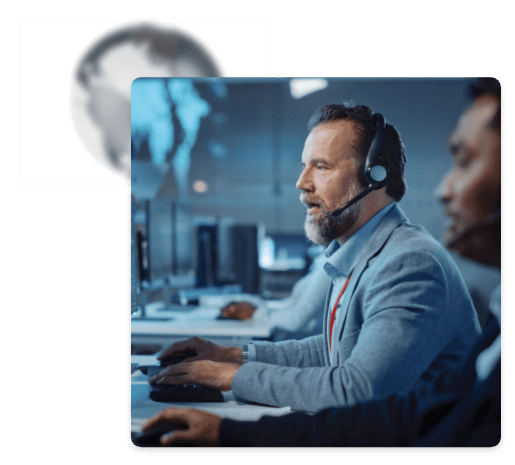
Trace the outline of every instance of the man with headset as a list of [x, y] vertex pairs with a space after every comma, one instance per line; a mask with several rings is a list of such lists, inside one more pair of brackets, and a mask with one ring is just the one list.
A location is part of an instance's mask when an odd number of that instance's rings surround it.
[[[144, 425], [142, 430], [149, 430], [160, 424], [186, 428], [161, 438], [161, 443], [169, 445], [187, 443], [200, 445], [319, 446], [483, 446], [492, 447], [499, 443], [501, 436], [501, 382], [500, 371], [501, 349], [500, 327], [501, 315], [501, 285], [492, 294], [489, 315], [482, 335], [456, 371], [444, 364], [429, 375], [429, 382], [419, 383], [406, 397], [393, 396], [380, 400], [365, 402], [349, 408], [326, 409], [315, 415], [295, 413], [281, 417], [264, 417], [257, 422], [238, 422], [195, 410], [166, 409]], [[451, 222], [445, 236], [446, 246], [466, 257], [480, 263], [501, 268], [501, 89], [498, 81], [490, 77], [475, 80], [471, 88], [473, 103], [468, 107], [448, 141], [454, 164], [439, 187], [438, 195]]]
[[236, 400], [276, 406], [289, 406], [295, 410], [315, 412], [325, 408], [349, 405], [392, 394], [406, 393], [425, 372], [450, 360], [457, 361], [462, 353], [470, 348], [480, 331], [476, 314], [460, 273], [444, 248], [422, 228], [411, 224], [396, 204], [402, 197], [406, 188], [403, 175], [405, 161], [404, 148], [397, 130], [366, 106], [326, 105], [315, 112], [308, 125], [309, 132], [302, 155], [302, 172], [296, 185], [308, 210], [305, 225], [308, 237], [316, 243], [327, 245], [325, 271], [331, 280], [325, 310], [323, 334], [297, 341], [255, 342], [244, 348], [219, 346], [196, 338], [176, 343], [163, 351], [159, 358], [163, 360], [172, 355], [195, 350], [197, 355], [178, 365], [171, 365], [148, 381], [152, 383], [176, 384], [191, 383], [206, 385], [221, 390], [232, 390]]

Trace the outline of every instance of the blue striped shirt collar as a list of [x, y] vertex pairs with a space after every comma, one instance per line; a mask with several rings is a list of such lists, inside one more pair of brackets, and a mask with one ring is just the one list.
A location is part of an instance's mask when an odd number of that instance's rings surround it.
[[343, 276], [347, 278], [355, 267], [357, 258], [371, 237], [381, 221], [396, 204], [393, 202], [381, 210], [366, 223], [341, 246], [337, 240], [333, 240], [327, 248], [325, 253], [328, 259], [324, 266], [325, 271], [329, 276], [333, 280], [339, 277]]

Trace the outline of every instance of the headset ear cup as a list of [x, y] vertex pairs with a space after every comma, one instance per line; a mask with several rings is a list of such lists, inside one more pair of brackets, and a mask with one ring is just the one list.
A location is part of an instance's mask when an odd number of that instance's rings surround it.
[[368, 177], [365, 173], [365, 165], [363, 165], [359, 171], [359, 180], [363, 186], [363, 187], [367, 187], [371, 184], [376, 184], [376, 187], [373, 189], [380, 189], [385, 186], [388, 182], [390, 177], [390, 171], [387, 165], [381, 164], [376, 165], [372, 166], [372, 169], [377, 166], [379, 166], [383, 168], [385, 172], [384, 178], [380, 181], [376, 181], [369, 173]]
[[385, 170], [385, 174], [382, 180], [377, 183], [378, 187], [376, 188], [379, 189], [385, 187], [388, 183], [390, 179], [390, 171], [387, 165], [381, 165], [384, 169]]

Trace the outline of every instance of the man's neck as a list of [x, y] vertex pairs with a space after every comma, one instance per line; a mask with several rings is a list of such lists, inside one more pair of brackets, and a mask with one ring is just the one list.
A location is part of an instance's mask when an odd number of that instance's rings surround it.
[[376, 194], [382, 194], [379, 192], [372, 192], [368, 198], [363, 199], [364, 203], [358, 218], [351, 228], [339, 237], [338, 236], [337, 240], [341, 246], [348, 240], [364, 225], [380, 211], [387, 206], [394, 202], [393, 200], [385, 195], [373, 195]]

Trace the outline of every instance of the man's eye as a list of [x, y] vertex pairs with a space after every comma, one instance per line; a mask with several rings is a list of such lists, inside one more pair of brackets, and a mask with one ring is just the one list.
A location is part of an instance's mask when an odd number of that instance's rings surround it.
[[471, 160], [471, 158], [466, 156], [462, 156], [456, 159], [456, 166], [462, 169], [466, 169], [470, 164]]
[[322, 164], [318, 164], [316, 165], [317, 169], [321, 170], [325, 169], [325, 166], [321, 165]]

